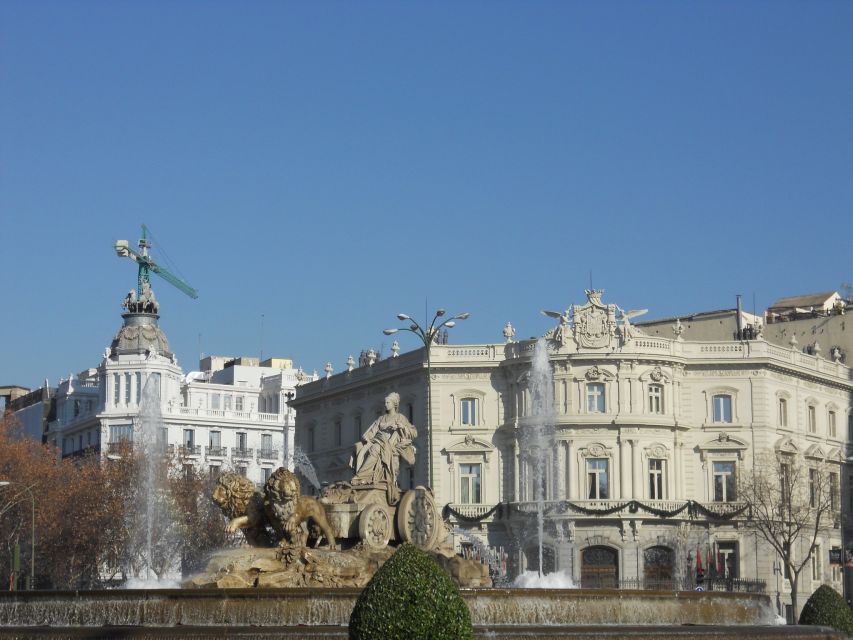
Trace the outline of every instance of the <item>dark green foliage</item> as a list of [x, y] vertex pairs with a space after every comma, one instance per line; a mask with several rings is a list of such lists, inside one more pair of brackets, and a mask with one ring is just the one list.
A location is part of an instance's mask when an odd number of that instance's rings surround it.
[[404, 543], [396, 552], [376, 573], [362, 592], [350, 617], [349, 636], [351, 640], [468, 640], [473, 639], [473, 629], [468, 608], [451, 579], [430, 556], [413, 545]]
[[841, 631], [849, 636], [853, 636], [853, 613], [850, 608], [839, 593], [827, 585], [821, 585], [810, 597], [803, 608], [799, 620], [799, 624], [829, 626]]

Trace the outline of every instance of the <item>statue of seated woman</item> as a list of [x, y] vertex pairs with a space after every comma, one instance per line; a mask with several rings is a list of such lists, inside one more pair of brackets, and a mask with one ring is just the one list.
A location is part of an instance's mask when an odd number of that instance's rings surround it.
[[399, 461], [401, 457], [410, 464], [415, 464], [415, 450], [413, 442], [418, 432], [405, 416], [398, 412], [400, 400], [399, 393], [390, 393], [385, 400], [386, 413], [375, 420], [363, 435], [360, 442], [356, 444], [356, 452], [350, 463], [355, 472], [351, 482], [352, 486], [367, 485], [385, 488], [389, 505], [398, 502], [400, 494], [397, 479], [399, 472]]

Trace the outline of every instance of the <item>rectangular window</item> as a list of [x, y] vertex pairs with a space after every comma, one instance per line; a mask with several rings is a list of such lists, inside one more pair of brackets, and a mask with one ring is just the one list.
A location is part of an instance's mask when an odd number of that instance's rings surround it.
[[157, 450], [163, 452], [167, 451], [168, 443], [168, 427], [160, 427], [157, 433]]
[[133, 424], [128, 424], [124, 425], [110, 425], [110, 443], [125, 442], [123, 441], [131, 442], [133, 435]]
[[817, 469], [809, 469], [808, 477], [809, 499], [809, 506], [815, 509], [818, 499], [818, 489], [819, 477]]
[[271, 454], [273, 448], [272, 443], [272, 435], [268, 434], [262, 434], [261, 439], [261, 445], [262, 453], [267, 455]]
[[609, 498], [608, 459], [587, 459], [588, 489], [588, 498], [591, 499], [605, 500]]
[[788, 510], [790, 506], [789, 501], [791, 493], [790, 481], [790, 465], [786, 463], [782, 463], [780, 467], [780, 509], [782, 509], [783, 513]]
[[210, 403], [211, 409], [216, 410], [220, 410], [220, 398], [221, 398], [220, 394], [211, 394]]
[[413, 403], [407, 403], [406, 408], [407, 406], [406, 414], [410, 422], [413, 423], [414, 421], [414, 407]]
[[729, 395], [715, 395], [713, 398], [713, 419], [715, 423], [732, 423], [732, 397]]
[[142, 386], [141, 384], [142, 376], [141, 372], [135, 372], [135, 395], [137, 404], [141, 403], [142, 395]]
[[717, 569], [722, 569], [726, 578], [739, 578], [737, 551], [737, 542], [720, 542], [718, 545], [718, 552], [719, 554], [718, 563], [723, 565]]
[[272, 472], [272, 468], [262, 468], [262, 481], [265, 485], [266, 484], [270, 477]]
[[243, 397], [241, 396], [236, 396], [235, 399], [235, 410], [238, 411], [243, 411]]
[[354, 417], [355, 440], [359, 440], [363, 434], [362, 431], [362, 418], [359, 414]]
[[660, 500], [664, 499], [664, 487], [663, 480], [664, 460], [660, 459], [649, 459], [649, 499], [656, 500]]
[[784, 398], [780, 398], [778, 403], [779, 415], [779, 427], [788, 427], [787, 404], [787, 400]]
[[588, 413], [605, 413], [605, 398], [604, 396], [605, 388], [603, 383], [588, 383], [586, 387], [587, 409]]
[[808, 426], [808, 430], [811, 434], [816, 432], [816, 407], [813, 405], [808, 405], [807, 412]]
[[239, 432], [236, 434], [237, 444], [237, 449], [244, 452], [247, 448], [247, 434], [244, 432]]
[[248, 468], [245, 466], [236, 466], [236, 471], [240, 476], [247, 477]]
[[656, 384], [649, 385], [649, 413], [654, 414], [661, 414], [664, 412], [663, 401], [663, 389], [662, 385]]
[[714, 502], [732, 502], [736, 500], [735, 483], [735, 462], [713, 462], [713, 475], [714, 497]]
[[833, 513], [837, 512], [839, 505], [838, 495], [839, 479], [838, 473], [834, 472], [829, 472], [829, 493], [831, 509]]
[[221, 431], [211, 431], [209, 434], [209, 445], [211, 449], [219, 449], [221, 446]]
[[232, 407], [232, 396], [228, 395], [224, 395], [223, 400], [223, 406], [224, 410], [228, 410], [230, 411]]
[[481, 501], [481, 464], [460, 464], [460, 479], [461, 483], [460, 492], [460, 502], [464, 504], [479, 504]]
[[121, 396], [120, 393], [120, 381], [121, 379], [119, 373], [113, 374], [114, 388], [114, 404], [117, 405], [120, 403]]
[[183, 443], [185, 447], [189, 449], [193, 449], [194, 445], [194, 429], [183, 429]]
[[813, 551], [812, 560], [812, 581], [822, 581], [822, 548], [820, 544], [816, 544]]
[[336, 419], [333, 426], [334, 446], [340, 447], [342, 443], [342, 422], [340, 419]]
[[125, 405], [129, 405], [131, 402], [131, 394], [132, 390], [131, 379], [131, 373], [124, 373], [124, 401]]
[[210, 479], [214, 480], [218, 478], [220, 473], [221, 467], [218, 465], [209, 465], [209, 475]]
[[836, 411], [828, 411], [828, 435], [833, 438], [837, 437], [836, 415]]
[[153, 386], [153, 392], [157, 398], [161, 397], [161, 374], [158, 372], [156, 372], [151, 374], [150, 384], [154, 385]]
[[465, 398], [461, 400], [461, 424], [467, 426], [476, 426], [477, 422], [477, 399], [473, 398]]

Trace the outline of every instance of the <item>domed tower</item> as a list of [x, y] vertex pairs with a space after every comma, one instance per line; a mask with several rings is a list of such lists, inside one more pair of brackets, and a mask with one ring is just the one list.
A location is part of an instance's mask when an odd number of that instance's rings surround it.
[[[105, 352], [99, 372], [101, 386], [102, 426], [102, 441], [113, 445], [122, 440], [132, 439], [134, 419], [140, 411], [140, 406], [146, 398], [150, 401], [159, 396], [159, 404], [164, 414], [180, 404], [181, 384], [183, 373], [165, 335], [159, 325], [159, 306], [150, 283], [150, 273], [154, 272], [191, 297], [196, 298], [198, 293], [194, 289], [154, 262], [149, 255], [148, 229], [143, 225], [138, 251], [131, 249], [125, 240], [117, 241], [115, 247], [118, 256], [132, 259], [138, 266], [137, 288], [129, 291], [121, 305], [125, 311], [122, 315], [123, 323]], [[148, 388], [156, 395], [146, 396]]]

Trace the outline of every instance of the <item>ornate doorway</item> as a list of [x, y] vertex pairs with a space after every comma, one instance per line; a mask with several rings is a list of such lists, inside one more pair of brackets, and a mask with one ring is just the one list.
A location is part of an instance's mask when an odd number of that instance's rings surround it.
[[592, 546], [582, 551], [581, 558], [581, 588], [609, 588], [614, 589], [618, 588], [619, 571], [618, 550], [603, 546]]
[[644, 580], [642, 585], [644, 589], [667, 590], [674, 590], [674, 554], [673, 550], [665, 546], [654, 546], [644, 550], [644, 572], [643, 576]]

